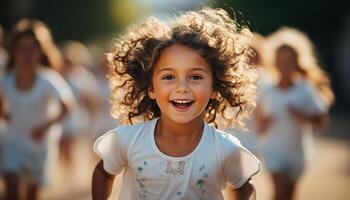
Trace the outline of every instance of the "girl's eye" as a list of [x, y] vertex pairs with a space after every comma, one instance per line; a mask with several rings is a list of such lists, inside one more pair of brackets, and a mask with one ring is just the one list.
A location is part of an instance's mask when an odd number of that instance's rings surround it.
[[165, 80], [171, 80], [175, 79], [175, 77], [171, 75], [168, 75], [164, 76], [160, 79]]
[[203, 77], [199, 75], [194, 75], [190, 77], [192, 80], [199, 80], [203, 79]]

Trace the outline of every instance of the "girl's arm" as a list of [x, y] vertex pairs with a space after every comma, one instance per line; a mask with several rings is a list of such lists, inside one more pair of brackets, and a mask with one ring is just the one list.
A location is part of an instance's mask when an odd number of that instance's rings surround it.
[[327, 113], [311, 114], [305, 114], [303, 113], [291, 106], [289, 106], [288, 109], [291, 115], [300, 122], [303, 123], [311, 123], [313, 126], [318, 128], [327, 126], [329, 122], [329, 116]]
[[9, 117], [8, 113], [5, 112], [5, 105], [4, 101], [1, 96], [1, 93], [0, 96], [0, 120], [1, 118], [5, 119], [5, 121], [9, 122], [10, 120], [10, 115]]
[[95, 200], [106, 200], [109, 196], [111, 192], [112, 187], [115, 176], [110, 174], [104, 170], [103, 166], [103, 162], [101, 159], [96, 166], [93, 173], [92, 184], [92, 199]]
[[0, 118], [4, 118], [5, 115], [4, 110], [3, 99], [2, 101], [1, 93], [0, 95]]
[[259, 134], [263, 135], [268, 129], [273, 122], [273, 118], [270, 116], [266, 115], [266, 113], [262, 110], [260, 106], [257, 106], [255, 111], [254, 114], [255, 114], [254, 116], [257, 132]]
[[60, 105], [61, 107], [61, 111], [60, 113], [57, 117], [50, 120], [44, 123], [36, 128], [32, 131], [32, 135], [33, 139], [37, 141], [41, 141], [45, 134], [47, 129], [53, 124], [54, 124], [60, 121], [65, 117], [67, 116], [68, 112], [69, 108], [68, 110], [69, 105], [65, 102], [61, 101]]
[[255, 200], [256, 198], [256, 191], [254, 185], [254, 183], [250, 178], [244, 185], [237, 189], [230, 188], [229, 190], [230, 192], [229, 199], [240, 200]]

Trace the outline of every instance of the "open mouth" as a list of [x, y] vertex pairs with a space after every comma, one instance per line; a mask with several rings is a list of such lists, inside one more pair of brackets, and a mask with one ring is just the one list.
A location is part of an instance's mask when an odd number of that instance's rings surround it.
[[193, 104], [194, 101], [190, 100], [173, 100], [171, 101], [170, 101], [172, 105], [173, 105], [177, 108], [181, 109], [185, 109], [189, 107]]

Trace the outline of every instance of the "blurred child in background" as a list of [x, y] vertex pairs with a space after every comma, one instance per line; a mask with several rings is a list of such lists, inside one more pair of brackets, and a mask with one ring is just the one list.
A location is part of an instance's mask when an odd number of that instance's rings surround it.
[[[5, 35], [5, 33], [1, 25], [0, 26], [0, 80], [2, 79], [5, 71], [5, 67], [8, 60], [8, 55], [7, 51], [3, 48], [4, 39]], [[1, 171], [1, 144], [2, 138], [1, 138], [4, 132], [5, 125], [5, 121], [4, 119], [0, 117], [0, 173]], [[0, 109], [5, 106], [6, 105], [0, 105]], [[0, 89], [0, 97], [2, 93]], [[0, 112], [1, 114], [1, 110]], [[0, 174], [1, 176], [1, 172]]]
[[[298, 69], [298, 79], [303, 80], [309, 83], [314, 89], [316, 93], [324, 104], [329, 109], [335, 100], [334, 94], [332, 90], [329, 77], [326, 71], [322, 67], [315, 48], [308, 36], [304, 33], [296, 29], [287, 27], [282, 27], [277, 31], [269, 36], [268, 39], [266, 51], [267, 53], [267, 57], [273, 58], [276, 56], [273, 52], [279, 47], [285, 44], [293, 48], [298, 54], [298, 62], [300, 67]], [[271, 64], [272, 59], [267, 59], [266, 64], [268, 66], [272, 66]]]
[[[249, 64], [257, 67], [258, 76], [258, 80], [257, 84], [258, 86], [256, 99], [258, 100], [261, 93], [265, 88], [272, 84], [273, 81], [269, 72], [268, 69], [264, 68], [263, 63], [264, 63], [263, 59], [264, 53], [265, 37], [258, 33], [253, 33], [248, 39], [249, 46], [250, 46], [253, 52], [249, 58]], [[247, 149], [256, 154], [259, 154], [258, 141], [256, 132], [255, 121], [255, 112], [253, 112], [250, 117], [247, 118], [245, 122], [246, 127], [240, 128], [232, 128], [235, 135]]]
[[[2, 141], [1, 147], [2, 159], [2, 171], [5, 179], [6, 199], [16, 200], [21, 198], [20, 191], [20, 185], [22, 178], [25, 178], [26, 184], [26, 199], [37, 199], [40, 188], [47, 183], [47, 171], [55, 156], [61, 131], [59, 123], [67, 114], [73, 102], [71, 93], [64, 79], [53, 69], [58, 69], [61, 65], [61, 58], [59, 52], [54, 43], [49, 30], [42, 22], [35, 20], [29, 20], [23, 19], [16, 24], [12, 32], [9, 51], [10, 57], [9, 62], [6, 69], [6, 73], [1, 80], [0, 87], [1, 94], [0, 101], [0, 116], [6, 119], [7, 125]], [[6, 103], [6, 107], [2, 106]]]
[[268, 37], [266, 53], [267, 66], [271, 66], [276, 76], [276, 83], [264, 89], [258, 100], [259, 104], [257, 110], [257, 126], [258, 132], [262, 135], [261, 139], [262, 151], [266, 167], [272, 176], [275, 192], [275, 199], [285, 200], [292, 199], [297, 181], [302, 174], [309, 158], [312, 147], [310, 131], [311, 127], [321, 127], [324, 125], [328, 115], [328, 109], [334, 98], [329, 85], [329, 81], [328, 77], [318, 64], [317, 58], [314, 54], [310, 40], [302, 33], [294, 29], [288, 28], [281, 28], [280, 30]]
[[95, 139], [100, 136], [100, 134], [104, 133], [114, 128], [118, 125], [117, 120], [118, 119], [113, 118], [111, 114], [111, 105], [110, 101], [111, 89], [110, 89], [108, 80], [107, 75], [109, 71], [109, 66], [110, 64], [107, 59], [107, 55], [102, 55], [104, 56], [99, 57], [97, 61], [97, 65], [95, 70], [94, 71], [95, 76], [97, 80], [99, 91], [99, 95], [95, 97], [98, 101], [98, 105], [100, 106], [98, 111], [94, 117], [94, 133], [93, 138]]
[[89, 70], [88, 68], [91, 64], [91, 55], [86, 46], [79, 42], [75, 41], [67, 41], [62, 46], [62, 52], [64, 59], [64, 63], [62, 71], [62, 75], [66, 80], [71, 89], [78, 104], [78, 106], [74, 108], [69, 116], [63, 123], [63, 133], [61, 143], [61, 155], [67, 166], [72, 166], [72, 148], [74, 138], [78, 136], [88, 137], [93, 131], [93, 118], [96, 114], [98, 109], [98, 102], [96, 99], [98, 92], [97, 82], [93, 74]]

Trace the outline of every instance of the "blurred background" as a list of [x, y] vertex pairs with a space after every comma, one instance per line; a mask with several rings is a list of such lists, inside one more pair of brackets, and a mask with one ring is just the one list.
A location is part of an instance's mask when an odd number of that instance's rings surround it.
[[[119, 33], [123, 32], [126, 26], [147, 16], [154, 15], [164, 20], [168, 20], [177, 12], [196, 8], [206, 5], [223, 8], [231, 13], [237, 21], [248, 25], [252, 31], [265, 35], [272, 33], [282, 26], [294, 27], [306, 33], [310, 38], [316, 47], [323, 69], [329, 73], [336, 98], [336, 102], [331, 108], [331, 124], [329, 128], [324, 134], [316, 136], [316, 157], [309, 169], [302, 178], [296, 199], [334, 199], [343, 200], [350, 199], [350, 80], [350, 1], [342, 0], [325, 1], [321, 0], [223, 0], [219, 1], [201, 0], [79, 0], [0, 0], [0, 24], [4, 30], [4, 46], [6, 46], [7, 35], [15, 23], [22, 18], [34, 18], [45, 22], [51, 30], [56, 43], [62, 46], [65, 41], [79, 41], [87, 47], [90, 53], [91, 59], [86, 67], [96, 78], [97, 87], [104, 87], [98, 85], [98, 68], [103, 53], [110, 48], [111, 42]], [[67, 168], [59, 160], [52, 174], [53, 183], [47, 187], [42, 195], [41, 199], [90, 199], [90, 189], [92, 169], [97, 160], [91, 151], [92, 139], [79, 139], [74, 142], [72, 153], [72, 167]], [[268, 174], [263, 171], [256, 178], [258, 190], [258, 199], [270, 199], [273, 193]], [[0, 200], [3, 195], [3, 184], [0, 183]], [[104, 92], [103, 101], [108, 101], [108, 92]], [[102, 134], [101, 129], [96, 129], [97, 134]]]

